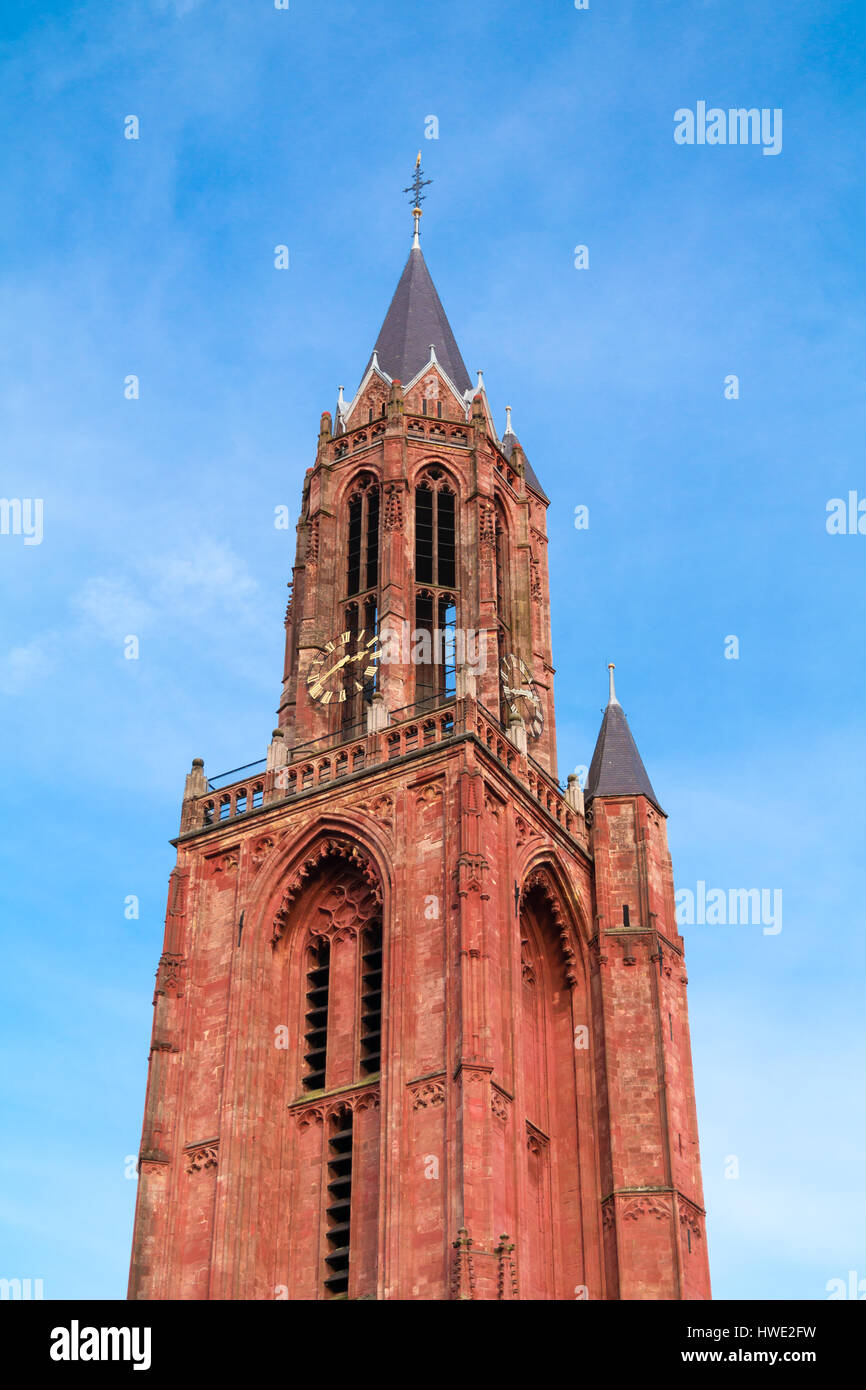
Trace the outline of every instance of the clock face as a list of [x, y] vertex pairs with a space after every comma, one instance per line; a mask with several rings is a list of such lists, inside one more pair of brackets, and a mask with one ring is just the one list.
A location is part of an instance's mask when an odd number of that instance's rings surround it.
[[514, 654], [507, 653], [502, 658], [500, 664], [500, 681], [503, 699], [509, 711], [520, 716], [530, 737], [536, 739], [541, 735], [544, 725], [544, 714], [540, 696], [526, 663]]
[[357, 633], [347, 630], [329, 642], [314, 658], [307, 677], [307, 687], [310, 697], [323, 705], [343, 703], [353, 694], [370, 688], [370, 683], [376, 674], [381, 654], [378, 635], [372, 631], [362, 629]]

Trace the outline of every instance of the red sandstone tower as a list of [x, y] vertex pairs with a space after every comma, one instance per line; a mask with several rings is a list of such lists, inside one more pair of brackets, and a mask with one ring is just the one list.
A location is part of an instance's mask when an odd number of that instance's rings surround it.
[[509, 423], [498, 437], [481, 379], [474, 390], [419, 247], [417, 187], [413, 247], [355, 398], [322, 417], [315, 462], [304, 482], [278, 723], [263, 763], [209, 783], [197, 758], [187, 779], [156, 992], [129, 1291], [133, 1299], [702, 1299], [710, 1296], [683, 957], [663, 815], [612, 687], [585, 789], [557, 784], [544, 492]]

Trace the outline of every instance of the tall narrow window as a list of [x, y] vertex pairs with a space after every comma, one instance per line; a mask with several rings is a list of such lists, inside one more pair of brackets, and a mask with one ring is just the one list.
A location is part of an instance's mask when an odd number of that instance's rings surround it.
[[330, 965], [330, 946], [328, 940], [322, 940], [310, 947], [306, 984], [306, 1002], [304, 1044], [305, 1073], [302, 1084], [306, 1090], [320, 1090], [325, 1086]]
[[415, 607], [416, 651], [414, 656], [416, 704], [424, 704], [454, 692], [456, 685], [456, 642], [457, 606], [455, 593], [442, 590], [453, 590], [457, 577], [456, 548], [456, 495], [447, 476], [439, 467], [429, 467], [420, 478], [415, 489], [415, 582], [426, 587], [416, 589]]
[[361, 1048], [360, 1067], [363, 1075], [372, 1075], [379, 1072], [381, 1061], [382, 950], [381, 926], [374, 924], [362, 933], [361, 980]]
[[495, 552], [497, 611], [498, 620], [505, 628], [510, 630], [511, 625], [509, 576], [508, 569], [508, 533], [501, 507], [497, 501], [495, 521]]
[[[510, 553], [508, 529], [502, 505], [497, 496], [495, 506], [495, 565], [497, 616], [497, 644], [500, 667], [503, 657], [513, 649], [510, 586], [509, 557]], [[503, 725], [507, 725], [510, 714], [510, 709], [503, 693], [500, 682], [500, 717]]]
[[429, 487], [421, 486], [416, 490], [416, 511], [415, 518], [416, 540], [416, 581], [426, 583], [433, 582], [434, 546], [434, 493]]
[[367, 525], [366, 548], [366, 589], [375, 588], [378, 584], [379, 544], [379, 488], [373, 487], [367, 492]]
[[379, 550], [379, 490], [377, 482], [371, 475], [362, 474], [357, 481], [348, 504], [347, 596], [363, 593], [378, 585]]
[[[310, 853], [275, 922], [275, 952], [285, 941], [289, 1014], [295, 1020], [288, 1033], [289, 1057], [281, 1058], [280, 1075], [289, 1062], [289, 1131], [284, 1149], [304, 1181], [287, 1184], [288, 1278], [290, 1299], [338, 1299], [375, 1297], [377, 1286], [380, 1129], [379, 1078], [382, 1071], [382, 885], [376, 869], [360, 843], [332, 833]], [[274, 1014], [283, 1017], [284, 992]], [[264, 1123], [277, 1123], [275, 1110]], [[273, 1153], [275, 1163], [279, 1152], [275, 1135]]]
[[456, 581], [455, 508], [455, 495], [442, 470], [430, 467], [418, 482], [415, 497], [416, 582], [453, 587]]
[[437, 593], [428, 589], [421, 589], [416, 592], [415, 625], [413, 663], [416, 674], [416, 703], [426, 703], [436, 697], [454, 693], [456, 682], [456, 602], [453, 594]]
[[361, 494], [356, 494], [349, 503], [348, 561], [347, 594], [356, 594], [360, 588], [361, 548], [362, 524], [363, 498]]
[[328, 1195], [325, 1211], [326, 1220], [325, 1287], [331, 1298], [346, 1298], [348, 1293], [351, 1238], [351, 1201], [352, 1181], [353, 1111], [348, 1106], [335, 1112], [330, 1118], [328, 1140]]

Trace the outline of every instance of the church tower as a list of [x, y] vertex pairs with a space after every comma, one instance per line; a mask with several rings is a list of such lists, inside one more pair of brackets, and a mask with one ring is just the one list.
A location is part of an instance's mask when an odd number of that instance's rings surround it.
[[498, 436], [480, 373], [473, 387], [419, 246], [421, 170], [415, 167], [413, 246], [357, 392], [322, 415], [314, 464], [304, 479], [278, 717], [265, 760], [209, 781], [198, 758], [187, 776], [156, 989], [129, 1290], [130, 1299], [450, 1300], [702, 1299], [710, 1296], [683, 956], [664, 817], [610, 680], [610, 696], [585, 788], [557, 783], [545, 493], [510, 424]]

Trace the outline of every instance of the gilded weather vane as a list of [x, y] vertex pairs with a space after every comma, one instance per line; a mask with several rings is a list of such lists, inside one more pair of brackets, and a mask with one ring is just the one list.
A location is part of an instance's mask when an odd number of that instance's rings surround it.
[[421, 193], [421, 188], [433, 182], [429, 179], [423, 179], [421, 165], [421, 154], [419, 150], [417, 157], [413, 180], [409, 187], [403, 189], [404, 193], [412, 193], [414, 198], [414, 208], [420, 209], [420, 205], [426, 196]]
[[413, 247], [419, 247], [419, 230], [422, 213], [420, 205], [427, 195], [421, 194], [421, 189], [430, 184], [432, 180], [422, 178], [423, 172], [421, 168], [421, 151], [418, 151], [412, 183], [402, 191], [412, 195], [414, 226], [414, 236]]

